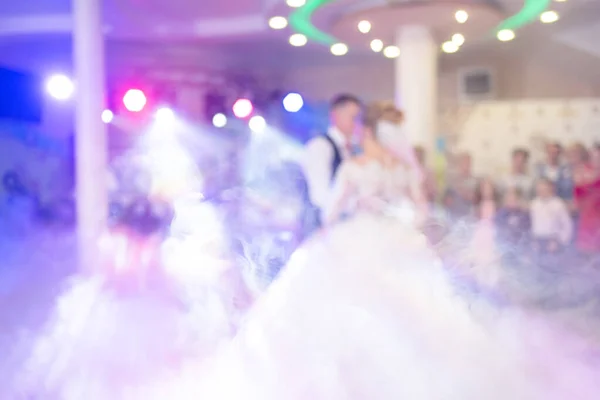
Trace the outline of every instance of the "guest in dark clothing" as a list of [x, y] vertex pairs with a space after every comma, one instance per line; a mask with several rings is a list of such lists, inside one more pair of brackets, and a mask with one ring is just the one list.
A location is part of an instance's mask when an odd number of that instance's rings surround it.
[[[537, 166], [536, 176], [536, 180], [546, 179], [550, 181], [554, 184], [556, 195], [567, 202], [571, 201], [573, 197], [572, 161], [569, 163], [562, 163], [563, 150], [561, 145], [557, 142], [551, 142], [546, 145], [546, 160]], [[572, 155], [575, 152], [571, 151]]]
[[444, 195], [444, 202], [451, 217], [457, 220], [463, 220], [467, 218], [473, 217], [476, 193], [479, 181], [472, 173], [472, 159], [469, 153], [460, 153], [456, 159], [457, 169], [456, 173], [449, 178], [448, 186]]
[[529, 212], [524, 207], [524, 196], [520, 189], [514, 187], [508, 189], [504, 194], [502, 206], [497, 210], [495, 219], [498, 245], [504, 255], [505, 261], [513, 261], [520, 257], [525, 251], [529, 239], [531, 223]]

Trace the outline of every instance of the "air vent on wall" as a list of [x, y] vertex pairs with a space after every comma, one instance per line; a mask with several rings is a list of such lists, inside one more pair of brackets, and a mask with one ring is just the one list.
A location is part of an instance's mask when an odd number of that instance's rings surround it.
[[469, 103], [493, 99], [495, 96], [495, 78], [492, 70], [488, 68], [470, 68], [459, 70], [458, 79], [459, 77], [459, 97], [462, 102]]

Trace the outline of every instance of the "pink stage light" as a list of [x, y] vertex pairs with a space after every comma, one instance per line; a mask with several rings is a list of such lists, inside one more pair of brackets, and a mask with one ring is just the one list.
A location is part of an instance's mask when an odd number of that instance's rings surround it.
[[125, 94], [123, 98], [123, 103], [127, 110], [131, 112], [141, 112], [145, 107], [147, 103], [147, 98], [143, 91], [136, 89], [129, 89]]
[[234, 103], [233, 107], [233, 111], [234, 115], [238, 118], [246, 118], [250, 116], [252, 114], [253, 110], [253, 106], [250, 100], [246, 99], [239, 99]]

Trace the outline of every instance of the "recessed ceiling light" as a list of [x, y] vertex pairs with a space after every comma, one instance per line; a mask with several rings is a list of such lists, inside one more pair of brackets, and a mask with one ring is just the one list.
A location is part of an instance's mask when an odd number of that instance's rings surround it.
[[517, 36], [513, 30], [509, 29], [503, 29], [497, 33], [496, 36], [500, 42], [509, 42], [512, 40]]
[[380, 52], [382, 51], [384, 46], [382, 41], [379, 39], [375, 39], [371, 41], [370, 45], [371, 49], [375, 52]]
[[288, 23], [287, 19], [281, 16], [275, 16], [269, 19], [269, 26], [273, 29], [278, 30], [283, 29], [287, 27]]
[[459, 47], [463, 45], [465, 41], [465, 37], [461, 34], [459, 33], [457, 33], [452, 36], [451, 41]]
[[444, 43], [443, 42], [442, 49], [443, 52], [451, 54], [451, 53], [455, 53], [459, 50], [459, 46], [453, 42], [452, 41], [448, 41]]
[[393, 58], [397, 58], [400, 54], [400, 50], [398, 47], [394, 46], [387, 46], [383, 51], [384, 56], [391, 59]]
[[331, 53], [336, 56], [340, 56], [344, 55], [348, 53], [348, 48], [346, 44], [342, 43], [337, 43], [333, 45], [332, 45], [330, 49]]
[[540, 16], [540, 21], [543, 23], [550, 24], [548, 23], [553, 23], [559, 20], [559, 16], [557, 12], [553, 11], [544, 11]]
[[455, 18], [458, 23], [462, 24], [466, 23], [469, 18], [469, 14], [464, 10], [458, 10], [455, 14]]
[[512, 30], [508, 29], [505, 29], [498, 31], [497, 36], [498, 40], [505, 42], [513, 40], [516, 36], [515, 32]]
[[366, 34], [366, 33], [370, 32], [371, 28], [372, 27], [370, 22], [366, 20], [363, 20], [359, 22], [357, 27], [358, 27], [359, 32]]
[[307, 38], [304, 34], [296, 34], [290, 35], [289, 42], [292, 46], [299, 47], [303, 46], [307, 44]]
[[565, 2], [568, 0], [554, 0], [557, 2]]
[[306, 0], [286, 0], [286, 4], [290, 7], [294, 8], [298, 8], [303, 6], [306, 4]]

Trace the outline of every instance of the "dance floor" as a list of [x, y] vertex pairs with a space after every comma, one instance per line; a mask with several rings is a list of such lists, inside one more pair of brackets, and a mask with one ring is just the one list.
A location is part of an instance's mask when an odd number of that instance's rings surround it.
[[[75, 239], [72, 231], [44, 228], [19, 221], [15, 222], [5, 214], [0, 214], [0, 294], [0, 372], [5, 380], [13, 377], [17, 360], [21, 360], [28, 351], [31, 339], [48, 318], [57, 294], [68, 284], [67, 278], [77, 271], [74, 258]], [[600, 342], [600, 272], [596, 269], [569, 265], [565, 267], [568, 271], [502, 269], [501, 278], [497, 287], [492, 288], [477, 284], [477, 278], [470, 275], [468, 270], [455, 273], [457, 287], [463, 287], [466, 296], [473, 299], [473, 304], [501, 299], [501, 305], [494, 305], [500, 312], [507, 307], [526, 307], [537, 313], [542, 313]]]
[[17, 221], [3, 212], [0, 219], [0, 350], [0, 374], [10, 381], [15, 369], [14, 364], [23, 357], [28, 350], [31, 336], [44, 324], [54, 304], [55, 296], [66, 283], [66, 279], [75, 271], [74, 260], [75, 242], [73, 232], [46, 228], [33, 227], [22, 220]]

